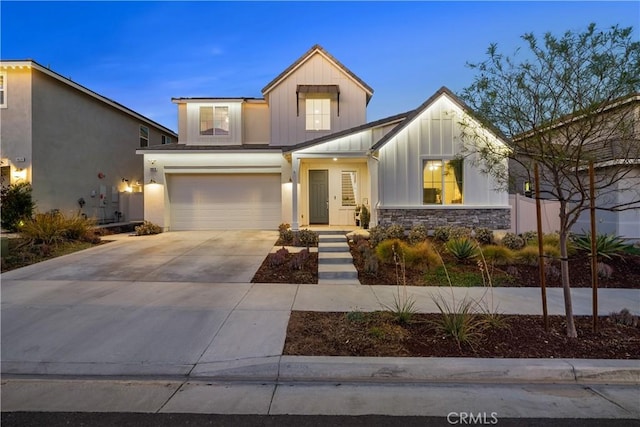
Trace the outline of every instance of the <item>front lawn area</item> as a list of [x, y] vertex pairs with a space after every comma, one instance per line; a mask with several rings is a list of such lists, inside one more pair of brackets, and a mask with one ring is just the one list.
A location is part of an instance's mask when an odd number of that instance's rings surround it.
[[1, 262], [1, 271], [4, 272], [12, 270], [64, 255], [79, 251], [98, 245], [105, 243], [104, 241], [97, 243], [93, 243], [82, 241], [74, 241], [64, 242], [54, 245], [31, 245], [29, 239], [19, 238], [10, 238], [8, 241], [8, 253], [3, 255]]

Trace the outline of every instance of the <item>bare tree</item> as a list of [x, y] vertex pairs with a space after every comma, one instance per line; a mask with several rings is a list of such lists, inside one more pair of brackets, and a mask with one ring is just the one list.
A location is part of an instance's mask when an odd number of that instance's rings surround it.
[[[568, 337], [577, 337], [571, 301], [567, 245], [570, 230], [589, 203], [588, 163], [593, 160], [598, 171], [595, 186], [599, 208], [611, 210], [640, 208], [640, 65], [640, 43], [634, 40], [632, 28], [613, 27], [602, 32], [592, 23], [583, 33], [569, 31], [558, 37], [548, 33], [540, 41], [531, 32], [522, 36], [528, 50], [518, 50], [511, 56], [502, 55], [495, 44], [489, 46], [486, 61], [467, 65], [478, 72], [472, 84], [463, 90], [461, 96], [475, 112], [482, 125], [469, 121], [463, 123], [463, 142], [467, 150], [477, 153], [477, 166], [485, 172], [493, 175], [507, 187], [510, 178], [531, 181], [532, 164], [536, 162], [540, 165], [540, 184], [547, 198], [559, 200], [561, 267]], [[506, 136], [508, 148], [491, 144], [482, 128], [492, 128]], [[622, 191], [636, 191], [635, 196], [619, 197]], [[510, 171], [503, 166], [506, 157], [513, 166]]]

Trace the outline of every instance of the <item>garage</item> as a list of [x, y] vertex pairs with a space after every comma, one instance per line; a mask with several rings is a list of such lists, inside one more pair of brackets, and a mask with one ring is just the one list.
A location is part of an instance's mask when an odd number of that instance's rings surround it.
[[175, 231], [182, 230], [241, 229], [276, 229], [281, 222], [281, 174], [266, 174], [168, 174], [168, 192], [170, 207], [170, 229]]

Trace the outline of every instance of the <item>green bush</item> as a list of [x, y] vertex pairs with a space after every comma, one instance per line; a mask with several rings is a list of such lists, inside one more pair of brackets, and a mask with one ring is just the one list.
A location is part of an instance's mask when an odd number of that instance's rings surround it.
[[135, 233], [137, 236], [150, 235], [158, 234], [162, 232], [162, 228], [157, 225], [156, 225], [149, 221], [145, 221], [140, 225], [135, 227]]
[[53, 212], [49, 213], [37, 213], [31, 219], [27, 219], [20, 228], [20, 234], [32, 244], [39, 244], [50, 245], [59, 243], [65, 241], [66, 222], [64, 217], [60, 213]]
[[63, 233], [66, 240], [77, 241], [83, 241], [96, 242], [96, 238], [99, 242], [99, 238], [93, 232], [96, 222], [94, 219], [86, 218], [80, 215], [76, 215], [72, 217], [68, 217], [64, 219], [65, 223], [64, 227], [65, 229]]
[[297, 240], [301, 246], [309, 247], [317, 245], [319, 237], [317, 233], [311, 230], [306, 229], [302, 229], [297, 232]]
[[539, 260], [539, 252], [537, 247], [528, 245], [520, 250], [515, 251], [515, 259], [517, 263], [529, 265], [537, 265]]
[[369, 242], [373, 248], [377, 247], [379, 243], [380, 243], [388, 238], [387, 231], [386, 227], [382, 226], [373, 226], [369, 231]]
[[[609, 234], [598, 234], [596, 237], [596, 252], [597, 256], [609, 259], [615, 256], [620, 256], [631, 249], [633, 246], [626, 243], [622, 237]], [[584, 234], [582, 235], [577, 235], [572, 237], [572, 245], [578, 250], [591, 254], [591, 234]]]
[[418, 224], [413, 226], [408, 235], [408, 239], [411, 244], [416, 244], [423, 241], [426, 241], [428, 237], [428, 231], [426, 227], [422, 224]]
[[479, 243], [483, 245], [488, 245], [493, 243], [494, 239], [493, 231], [490, 229], [485, 227], [482, 227], [475, 229], [475, 238], [478, 242]]
[[500, 243], [504, 246], [512, 250], [517, 250], [521, 249], [525, 247], [525, 242], [523, 238], [519, 236], [514, 233], [509, 232], [505, 234]]
[[387, 233], [387, 238], [390, 239], [398, 239], [402, 240], [405, 239], [405, 232], [404, 227], [398, 224], [393, 224], [388, 227], [386, 231]]
[[453, 338], [460, 349], [463, 345], [467, 345], [472, 348], [475, 344], [479, 342], [488, 326], [487, 322], [483, 316], [474, 314], [474, 309], [477, 304], [473, 299], [464, 299], [458, 303], [450, 302], [443, 295], [439, 295], [432, 298], [441, 314], [440, 319], [431, 323], [446, 336]]
[[528, 231], [523, 233], [522, 232], [521, 237], [526, 241], [524, 242], [528, 245], [538, 244], [538, 235], [536, 231]]
[[387, 239], [378, 245], [376, 249], [376, 254], [381, 262], [389, 264], [394, 264], [397, 262], [401, 262], [410, 267], [423, 267], [430, 268], [440, 264], [440, 259], [429, 243], [425, 241], [413, 246], [399, 239]]
[[471, 236], [471, 229], [466, 227], [456, 226], [451, 228], [449, 232], [449, 240], [454, 239], [470, 238]]
[[491, 264], [498, 265], [504, 265], [512, 263], [515, 258], [515, 253], [510, 249], [504, 246], [496, 245], [486, 245], [481, 248], [482, 253], [486, 261]]
[[478, 247], [477, 243], [469, 238], [464, 237], [460, 238], [455, 238], [451, 239], [445, 244], [446, 250], [459, 260], [464, 260], [472, 258], [478, 255]]
[[434, 231], [434, 237], [435, 239], [443, 242], [447, 242], [449, 240], [450, 236], [450, 232], [452, 227], [448, 226], [439, 226], [441, 227], [436, 227]]
[[18, 183], [3, 187], [0, 191], [0, 204], [2, 212], [1, 219], [1, 226], [9, 231], [17, 231], [22, 222], [32, 217], [35, 207], [32, 197], [32, 186], [28, 183]]
[[369, 209], [365, 206], [363, 205], [361, 209], [360, 217], [362, 226], [364, 229], [368, 229], [370, 224], [370, 213]]

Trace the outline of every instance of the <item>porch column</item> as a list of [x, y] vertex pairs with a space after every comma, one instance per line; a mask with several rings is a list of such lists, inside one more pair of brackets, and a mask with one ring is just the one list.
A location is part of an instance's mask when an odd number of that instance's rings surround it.
[[299, 224], [298, 217], [299, 219], [298, 208], [298, 188], [299, 180], [300, 160], [294, 153], [292, 156], [292, 177], [291, 175], [292, 183], [292, 218], [291, 229], [295, 231], [299, 230]]
[[378, 168], [379, 164], [378, 160], [371, 153], [367, 159], [367, 163], [369, 175], [370, 183], [370, 207], [369, 205], [371, 215], [370, 220], [370, 227], [376, 226], [378, 223], [377, 212], [377, 208], [379, 201], [379, 185], [378, 178], [379, 180]]

